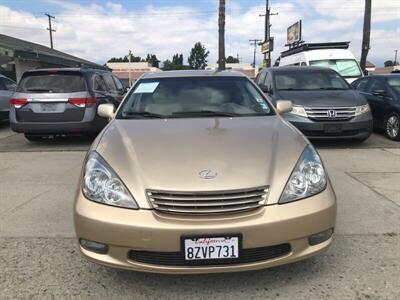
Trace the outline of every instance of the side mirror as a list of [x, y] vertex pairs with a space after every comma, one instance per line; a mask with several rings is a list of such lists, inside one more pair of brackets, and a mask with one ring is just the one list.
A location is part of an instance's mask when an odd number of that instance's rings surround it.
[[386, 96], [386, 91], [384, 90], [373, 90], [372, 93], [374, 96]]
[[105, 103], [107, 104], [101, 104], [98, 106], [97, 113], [100, 117], [104, 117], [105, 118], [110, 119], [114, 118], [115, 114], [115, 107], [114, 105], [110, 103]]
[[288, 100], [279, 100], [276, 102], [276, 106], [277, 110], [280, 114], [283, 113], [292, 111], [293, 105], [292, 101]]

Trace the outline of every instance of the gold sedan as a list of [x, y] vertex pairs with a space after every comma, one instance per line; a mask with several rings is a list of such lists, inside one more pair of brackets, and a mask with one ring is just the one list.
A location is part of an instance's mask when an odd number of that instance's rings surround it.
[[278, 101], [275, 109], [252, 81], [239, 73], [228, 71], [174, 71], [147, 74], [137, 81], [116, 111], [111, 103], [98, 106], [99, 115], [110, 119], [109, 124], [96, 139], [86, 157], [76, 196], [74, 211], [76, 233], [82, 254], [93, 262], [113, 267], [157, 273], [209, 273], [254, 270], [294, 262], [325, 251], [331, 243], [336, 219], [336, 198], [325, 169], [317, 152], [299, 132], [278, 115], [292, 110], [290, 101]]

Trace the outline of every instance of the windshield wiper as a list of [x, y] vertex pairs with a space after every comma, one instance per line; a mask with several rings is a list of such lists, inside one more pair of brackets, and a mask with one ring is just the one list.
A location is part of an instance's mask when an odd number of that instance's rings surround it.
[[30, 88], [32, 89], [26, 89], [26, 91], [31, 92], [52, 92], [52, 90], [48, 89], [34, 88]]
[[179, 112], [175, 112], [171, 114], [174, 116], [212, 116], [231, 117], [238, 116], [238, 114], [226, 112], [222, 112], [207, 110], [201, 110], [199, 111], [195, 111]]
[[323, 90], [347, 90], [347, 88], [343, 88], [331, 87], [322, 87], [318, 89]]
[[148, 112], [142, 111], [144, 112], [123, 112], [122, 114], [124, 118], [164, 118], [169, 117], [164, 115]]

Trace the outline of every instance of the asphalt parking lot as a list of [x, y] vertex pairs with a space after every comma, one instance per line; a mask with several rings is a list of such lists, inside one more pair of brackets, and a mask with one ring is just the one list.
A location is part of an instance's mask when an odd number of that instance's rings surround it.
[[364, 143], [341, 142], [317, 143], [317, 147], [323, 158], [336, 191], [339, 205], [335, 241], [327, 253], [298, 263], [254, 272], [185, 276], [157, 275], [111, 269], [90, 263], [80, 256], [74, 234], [72, 219], [73, 198], [84, 155], [91, 142], [90, 138], [66, 138], [33, 143], [26, 141], [22, 135], [12, 133], [5, 123], [0, 125], [0, 299], [31, 298], [38, 299], [85, 298], [110, 299], [119, 298], [134, 299], [309, 299], [400, 299], [400, 143], [390, 141], [378, 133]]

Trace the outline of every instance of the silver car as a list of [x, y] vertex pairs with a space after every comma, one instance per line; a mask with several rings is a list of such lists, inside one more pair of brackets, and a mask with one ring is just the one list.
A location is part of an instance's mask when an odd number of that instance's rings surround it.
[[2, 75], [0, 75], [0, 121], [4, 120], [9, 118], [9, 109], [10, 111], [9, 101], [12, 96], [14, 93], [16, 87], [16, 83], [12, 80]]

